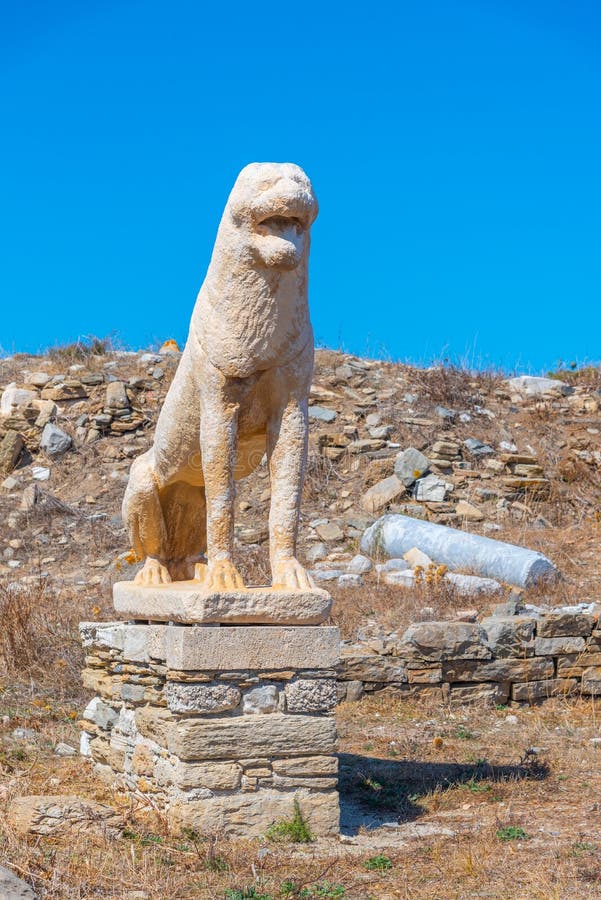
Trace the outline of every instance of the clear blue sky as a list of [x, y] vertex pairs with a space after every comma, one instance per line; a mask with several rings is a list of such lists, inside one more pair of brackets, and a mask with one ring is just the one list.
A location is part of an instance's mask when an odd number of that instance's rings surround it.
[[460, 0], [353, 4], [349, 2], [233, 2], [208, 4], [193, 0], [1, 0], [0, 32], [0, 345], [5, 351], [34, 350], [83, 335], [117, 333], [126, 346], [139, 347], [172, 336], [184, 340], [195, 296], [202, 282], [225, 199], [240, 167], [251, 161], [294, 161], [311, 176], [322, 207], [313, 231], [310, 298], [317, 342], [333, 347], [424, 362], [443, 355], [539, 372], [560, 360], [601, 359], [601, 7], [593, 0]]

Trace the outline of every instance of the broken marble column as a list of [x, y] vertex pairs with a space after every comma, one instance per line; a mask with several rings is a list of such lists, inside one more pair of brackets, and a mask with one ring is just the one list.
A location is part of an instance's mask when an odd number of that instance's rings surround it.
[[397, 514], [390, 514], [382, 517], [366, 530], [361, 542], [361, 550], [372, 556], [379, 554], [391, 558], [401, 557], [415, 546], [428, 555], [434, 562], [445, 565], [453, 571], [467, 570], [478, 575], [521, 587], [527, 587], [545, 580], [556, 580], [559, 576], [558, 570], [550, 560], [542, 554], [525, 548], [456, 529]]

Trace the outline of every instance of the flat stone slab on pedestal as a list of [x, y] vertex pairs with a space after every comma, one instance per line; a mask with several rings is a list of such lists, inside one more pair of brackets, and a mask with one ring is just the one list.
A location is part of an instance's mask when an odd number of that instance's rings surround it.
[[196, 624], [251, 624], [316, 625], [326, 620], [331, 610], [332, 600], [327, 591], [320, 589], [306, 590], [289, 590], [260, 587], [232, 591], [206, 592], [200, 582], [186, 581], [154, 586], [144, 586], [129, 581], [116, 583], [113, 588], [113, 598], [115, 610], [131, 619]]

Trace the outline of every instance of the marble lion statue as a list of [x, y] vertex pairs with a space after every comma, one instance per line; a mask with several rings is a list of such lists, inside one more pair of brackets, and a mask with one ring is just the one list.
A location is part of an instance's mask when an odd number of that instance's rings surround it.
[[267, 454], [271, 484], [269, 544], [273, 586], [295, 590], [315, 587], [310, 577], [295, 556], [300, 503], [307, 454], [309, 394], [313, 369], [314, 345], [307, 298], [310, 229], [319, 209], [310, 181], [302, 169], [290, 163], [252, 163], [241, 171], [231, 192], [220, 223], [209, 268], [194, 307], [187, 343], [158, 419], [153, 447], [134, 461], [123, 504], [123, 515], [136, 555], [146, 561], [136, 577], [137, 584], [154, 585], [194, 578], [210, 591], [239, 589], [245, 586], [233, 560], [235, 480], [247, 476]]

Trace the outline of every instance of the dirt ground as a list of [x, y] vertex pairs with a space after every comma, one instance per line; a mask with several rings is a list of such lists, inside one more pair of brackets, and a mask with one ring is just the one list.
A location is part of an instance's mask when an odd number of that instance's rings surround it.
[[[150, 444], [157, 414], [178, 360], [165, 359], [162, 378], [137, 386], [135, 405], [145, 423], [133, 433], [108, 434], [89, 444], [77, 435], [76, 420], [102, 411], [105, 384], [88, 389], [88, 398], [61, 406], [58, 424], [74, 436], [74, 448], [57, 462], [44, 458], [34, 427], [26, 431], [27, 454], [12, 475], [16, 483], [0, 492], [0, 808], [0, 859], [34, 887], [40, 898], [82, 898], [272, 900], [303, 898], [450, 900], [469, 898], [566, 900], [601, 897], [601, 733], [595, 700], [551, 700], [535, 708], [446, 707], [380, 693], [339, 707], [342, 832], [340, 839], [288, 845], [267, 839], [244, 842], [169, 832], [161, 815], [142, 794], [134, 802], [99, 785], [85, 760], [55, 754], [58, 742], [78, 747], [78, 720], [89, 697], [79, 684], [83, 658], [76, 631], [79, 620], [112, 619], [111, 583], [133, 574], [119, 508], [131, 460]], [[495, 536], [545, 552], [564, 575], [559, 585], [529, 591], [526, 600], [553, 605], [600, 599], [601, 459], [601, 377], [598, 369], [560, 374], [577, 388], [573, 397], [515, 404], [496, 373], [468, 373], [455, 367], [421, 370], [321, 351], [317, 359], [313, 402], [336, 409], [336, 423], [311, 422], [311, 451], [301, 527], [301, 559], [317, 541], [311, 529], [322, 517], [339, 524], [343, 536], [327, 546], [327, 563], [342, 565], [356, 553], [366, 516], [360, 500], [367, 487], [390, 473], [398, 447], [414, 446], [425, 451], [440, 437], [459, 443], [472, 436], [498, 447], [506, 440], [539, 461], [550, 486], [545, 495], [485, 500], [477, 488], [491, 488], [504, 498], [503, 476], [480, 461], [454, 471], [455, 491], [448, 502], [424, 506], [428, 518], [481, 533], [492, 524]], [[359, 590], [326, 583], [334, 598], [333, 621], [349, 639], [370, 620], [397, 630], [418, 619], [424, 606], [435, 606], [437, 618], [453, 618], [461, 600], [432, 586], [412, 591], [383, 585], [370, 573]], [[17, 837], [5, 818], [12, 798], [30, 794], [75, 794], [112, 805], [123, 813], [124, 829], [114, 836], [91, 828], [63, 837]], [[265, 535], [269, 490], [262, 468], [239, 486], [237, 558], [249, 583], [268, 579]], [[329, 459], [320, 452], [345, 426], [356, 427], [359, 438], [367, 438], [370, 411], [392, 426], [391, 442], [381, 450]], [[17, 357], [0, 365], [1, 384], [24, 384], [23, 369], [63, 372], [74, 359], [56, 354], [45, 359]], [[103, 370], [107, 358], [112, 376], [127, 380], [141, 374], [135, 357], [75, 357], [85, 372]], [[40, 502], [26, 509], [22, 501], [36, 465], [50, 466], [50, 478], [40, 484]], [[436, 418], [436, 404], [469, 411], [470, 421], [443, 426]], [[457, 521], [455, 506], [460, 497], [482, 507], [482, 522]], [[484, 598], [469, 604], [486, 613], [497, 600]], [[347, 379], [340, 366], [357, 364]]]

